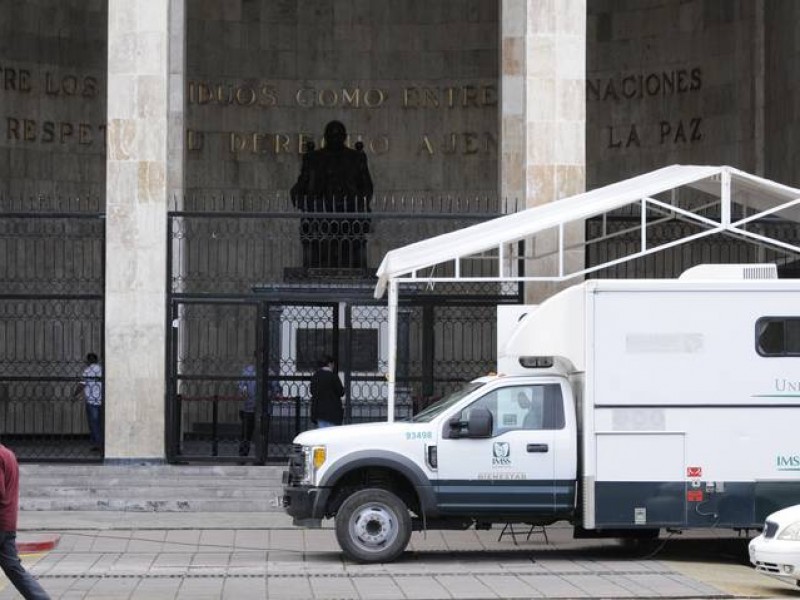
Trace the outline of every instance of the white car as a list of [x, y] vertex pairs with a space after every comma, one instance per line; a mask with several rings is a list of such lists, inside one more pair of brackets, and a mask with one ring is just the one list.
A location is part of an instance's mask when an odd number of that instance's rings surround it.
[[765, 575], [776, 578], [793, 586], [800, 586], [800, 505], [795, 505], [770, 514], [766, 519], [763, 533], [749, 542], [749, 559], [757, 571]]

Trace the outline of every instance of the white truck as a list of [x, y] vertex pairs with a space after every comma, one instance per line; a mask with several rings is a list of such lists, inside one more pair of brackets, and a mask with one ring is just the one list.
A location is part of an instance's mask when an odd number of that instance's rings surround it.
[[365, 424], [308, 431], [295, 438], [295, 452], [284, 475], [284, 506], [298, 526], [318, 527], [324, 518], [334, 518], [337, 539], [347, 557], [362, 562], [390, 561], [405, 550], [412, 530], [479, 527], [511, 522], [544, 525], [563, 520], [573, 523], [576, 537], [656, 537], [662, 528], [758, 528], [767, 514], [800, 501], [800, 280], [778, 280], [774, 265], [719, 265], [692, 268], [677, 280], [591, 280], [562, 291], [536, 307], [517, 308], [513, 328], [501, 322], [497, 331], [511, 331], [498, 353], [498, 374], [477, 379], [406, 421]]

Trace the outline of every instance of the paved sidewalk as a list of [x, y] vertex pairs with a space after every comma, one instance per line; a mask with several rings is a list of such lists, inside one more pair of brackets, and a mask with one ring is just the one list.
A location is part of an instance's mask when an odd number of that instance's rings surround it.
[[[746, 539], [668, 540], [658, 552], [646, 556], [609, 541], [572, 540], [568, 527], [547, 527], [547, 542], [539, 531], [526, 540], [527, 528], [517, 527], [516, 543], [509, 534], [498, 540], [499, 530], [482, 531], [414, 533], [409, 551], [398, 562], [382, 565], [360, 565], [344, 560], [331, 529], [305, 530], [292, 528], [283, 513], [264, 514], [130, 513], [21, 513], [21, 537], [51, 527], [62, 536], [56, 550], [31, 558], [30, 568], [55, 599], [252, 599], [355, 599], [360, 600], [496, 598], [710, 598], [782, 596], [791, 590], [756, 574], [740, 560]], [[0, 600], [17, 597], [12, 589], [0, 591]]]

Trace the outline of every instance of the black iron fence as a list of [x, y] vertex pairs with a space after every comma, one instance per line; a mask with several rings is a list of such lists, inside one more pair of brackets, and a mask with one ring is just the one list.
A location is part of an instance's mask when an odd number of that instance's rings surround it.
[[[170, 460], [259, 461], [284, 460], [296, 434], [309, 428], [310, 379], [322, 354], [335, 355], [345, 386], [345, 422], [353, 423], [385, 420], [388, 355], [386, 302], [372, 299], [377, 264], [390, 249], [496, 217], [503, 211], [516, 209], [489, 199], [374, 199], [368, 213], [298, 212], [284, 196], [269, 198], [194, 198], [183, 201], [184, 210], [170, 212], [171, 249], [169, 271], [171, 322], [168, 428]], [[495, 368], [495, 305], [520, 301], [519, 285], [492, 283], [416, 290], [401, 299], [398, 353], [396, 418], [404, 418], [463, 382]], [[256, 397], [253, 440], [249, 453], [240, 454], [249, 416], [242, 414], [250, 380]], [[497, 261], [478, 260], [461, 266], [462, 272], [492, 274]], [[244, 370], [252, 363], [257, 367], [247, 376]], [[310, 241], [310, 231], [320, 236]]]
[[89, 198], [56, 198], [41, 196], [27, 199], [0, 198], [0, 353], [0, 434], [4, 443], [15, 451], [20, 460], [54, 461], [99, 460], [103, 451], [93, 451], [89, 442], [84, 395], [80, 387], [86, 353], [93, 352], [103, 356], [105, 219], [98, 200]]
[[[727, 234], [716, 234], [662, 250], [655, 253], [598, 270], [590, 274], [591, 278], [625, 279], [634, 278], [675, 278], [691, 267], [702, 264], [747, 263], [777, 263], [780, 277], [796, 277], [800, 274], [796, 256], [792, 252], [747, 238], [737, 238]], [[618, 212], [586, 221], [586, 247], [585, 259], [587, 267], [604, 264], [639, 251], [641, 247], [641, 218], [639, 214], [627, 214]], [[648, 225], [647, 234], [647, 247], [653, 248], [699, 233], [703, 230], [701, 225], [677, 218], [661, 219]], [[775, 218], [766, 218], [750, 225], [750, 230], [754, 233], [795, 245], [800, 245], [800, 227], [796, 222]]]

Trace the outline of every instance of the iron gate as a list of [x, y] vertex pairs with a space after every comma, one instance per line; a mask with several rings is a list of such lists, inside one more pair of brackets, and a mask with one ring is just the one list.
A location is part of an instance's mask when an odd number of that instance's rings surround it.
[[13, 450], [21, 461], [99, 461], [103, 452], [90, 444], [84, 397], [79, 387], [86, 355], [91, 352], [103, 359], [105, 222], [98, 198], [56, 198], [40, 196], [18, 201], [0, 196], [0, 425], [4, 444]]
[[[369, 218], [369, 238], [364, 242], [369, 265], [376, 265], [389, 249], [483, 221], [516, 209], [489, 198], [457, 199], [373, 199], [369, 214], [299, 213], [284, 195], [269, 198], [185, 198], [180, 209], [169, 213], [168, 295], [170, 336], [168, 352], [167, 455], [169, 461], [261, 463], [282, 460], [288, 455], [294, 436], [309, 427], [309, 382], [321, 354], [334, 355], [345, 386], [345, 419], [349, 423], [386, 420], [388, 316], [385, 302], [372, 299], [374, 269], [345, 264], [313, 268], [303, 267], [301, 219], [312, 217], [322, 223], [349, 218]], [[492, 369], [495, 362], [495, 308], [498, 303], [520, 301], [520, 287], [490, 284], [466, 289], [417, 290], [401, 300], [398, 356], [396, 418], [403, 418], [463, 382]], [[249, 415], [243, 404], [253, 392], [253, 443], [246, 447]], [[475, 271], [495, 268], [488, 261], [475, 264]]]
[[[172, 302], [171, 369], [169, 376], [168, 451], [170, 461], [262, 463], [286, 460], [296, 434], [311, 428], [309, 383], [321, 355], [334, 355], [345, 387], [344, 407], [346, 424], [386, 420], [386, 377], [388, 361], [386, 306], [359, 290], [344, 289], [320, 303], [319, 293], [261, 298], [177, 300]], [[402, 420], [465, 381], [494, 369], [496, 336], [494, 324], [497, 299], [458, 301], [442, 297], [404, 299], [400, 313], [397, 396], [394, 417]], [[248, 416], [243, 413], [249, 385], [254, 393], [254, 427], [249, 451], [242, 453]]]

